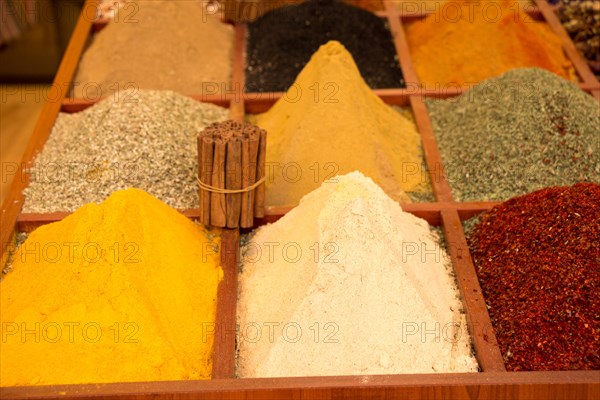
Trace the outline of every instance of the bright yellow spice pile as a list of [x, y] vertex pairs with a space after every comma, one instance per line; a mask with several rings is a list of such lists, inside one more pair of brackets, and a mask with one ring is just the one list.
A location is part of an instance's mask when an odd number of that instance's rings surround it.
[[395, 201], [410, 202], [406, 192], [425, 192], [427, 188], [422, 162], [421, 139], [413, 123], [386, 104], [372, 91], [362, 78], [350, 53], [338, 41], [331, 41], [319, 48], [305, 66], [290, 89], [268, 112], [256, 116], [252, 121], [268, 131], [266, 204], [270, 206], [296, 206], [303, 196], [316, 189], [324, 182], [333, 177], [358, 170], [375, 181]]
[[15, 253], [12, 270], [0, 284], [2, 339], [0, 343], [0, 386], [8, 386], [197, 379], [211, 378], [213, 338], [210, 334], [215, 324], [217, 287], [222, 275], [218, 250], [220, 241], [216, 233], [211, 233], [145, 192], [135, 188], [114, 193], [100, 205], [86, 204], [64, 220], [37, 228]]
[[546, 69], [570, 80], [577, 80], [572, 64], [563, 52], [561, 40], [547, 24], [534, 20], [525, 12], [526, 8], [523, 3], [512, 0], [483, 1], [475, 2], [467, 0], [449, 0], [444, 2], [437, 12], [421, 20], [409, 24], [406, 30], [409, 48], [419, 80], [429, 88], [450, 83], [464, 85], [474, 84], [483, 80], [500, 75], [512, 69], [527, 67], [538, 67]]

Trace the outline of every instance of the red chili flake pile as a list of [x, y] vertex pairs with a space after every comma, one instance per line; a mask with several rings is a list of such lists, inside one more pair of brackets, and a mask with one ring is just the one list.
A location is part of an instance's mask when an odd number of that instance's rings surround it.
[[548, 188], [510, 199], [482, 216], [469, 237], [469, 245], [507, 370], [600, 370], [600, 185], [592, 183], [581, 183], [573, 186]]

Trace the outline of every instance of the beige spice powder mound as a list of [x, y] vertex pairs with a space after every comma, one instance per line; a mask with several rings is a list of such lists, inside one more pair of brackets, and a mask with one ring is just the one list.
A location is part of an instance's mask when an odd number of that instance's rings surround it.
[[240, 277], [238, 309], [238, 343], [237, 374], [241, 377], [266, 377], [453, 372], [476, 372], [479, 366], [471, 351], [471, 342], [449, 259], [427, 222], [405, 212], [370, 179], [357, 171], [344, 176], [339, 176], [304, 197], [298, 206], [275, 223], [261, 227], [242, 249], [242, 271]]
[[206, 9], [201, 1], [188, 1], [134, 0], [134, 3], [120, 10], [118, 15], [95, 37], [80, 62], [74, 85], [74, 96], [78, 98], [95, 98], [107, 96], [126, 89], [165, 89], [187, 94], [213, 93], [230, 85], [233, 39], [233, 27], [221, 22], [218, 15]]

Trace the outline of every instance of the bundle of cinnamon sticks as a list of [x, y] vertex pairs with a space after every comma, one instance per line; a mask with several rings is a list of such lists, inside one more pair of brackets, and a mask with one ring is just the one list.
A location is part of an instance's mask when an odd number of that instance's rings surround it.
[[214, 123], [201, 132], [198, 137], [200, 220], [202, 224], [228, 228], [247, 227], [253, 227], [254, 217], [264, 217], [265, 183], [266, 131], [249, 123], [242, 123], [229, 120], [224, 122]]

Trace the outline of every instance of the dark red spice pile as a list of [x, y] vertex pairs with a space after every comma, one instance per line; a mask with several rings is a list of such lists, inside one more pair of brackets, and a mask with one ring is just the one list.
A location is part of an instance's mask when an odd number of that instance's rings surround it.
[[468, 239], [470, 248], [507, 370], [543, 370], [600, 369], [600, 184], [581, 183], [573, 186], [547, 188], [523, 196], [512, 198], [483, 215]]

